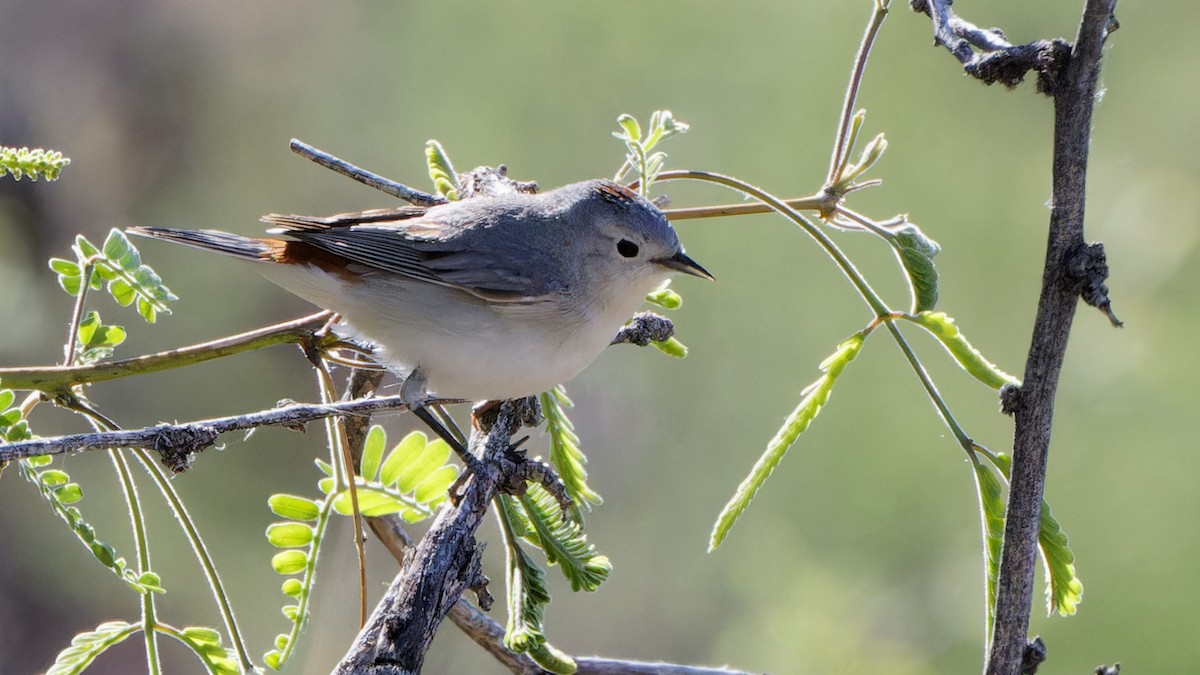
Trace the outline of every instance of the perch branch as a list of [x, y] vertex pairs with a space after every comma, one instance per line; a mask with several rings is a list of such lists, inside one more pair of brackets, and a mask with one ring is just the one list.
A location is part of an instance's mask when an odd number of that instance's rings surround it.
[[329, 333], [319, 338], [313, 327], [319, 328], [331, 317], [331, 312], [320, 312], [302, 318], [203, 343], [155, 354], [85, 366], [71, 366], [0, 368], [0, 385], [9, 389], [42, 391], [51, 394], [63, 391], [74, 385], [107, 381], [146, 373], [164, 371], [275, 345], [296, 344], [312, 341], [319, 347], [333, 345], [338, 339]]
[[1090, 255], [1084, 239], [1085, 184], [1092, 115], [1103, 44], [1113, 23], [1112, 16], [1116, 0], [1087, 0], [1074, 46], [1054, 98], [1055, 117], [1052, 204], [1042, 288], [1021, 390], [1009, 397], [1008, 408], [1015, 413], [1014, 449], [1002, 555], [997, 588], [995, 624], [985, 672], [989, 675], [1015, 675], [1022, 672], [1028, 643], [1027, 635], [1037, 557], [1040, 510], [1043, 495], [1055, 396], [1073, 316], [1082, 291], [1103, 286], [1103, 279], [1078, 277], [1081, 269], [1098, 274], [1102, 265], [1079, 265], [1080, 256]]

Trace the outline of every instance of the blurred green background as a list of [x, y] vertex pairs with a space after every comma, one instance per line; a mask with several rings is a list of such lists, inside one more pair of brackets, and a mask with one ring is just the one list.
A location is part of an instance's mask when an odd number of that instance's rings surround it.
[[[250, 2], [0, 0], [0, 144], [59, 148], [74, 160], [57, 184], [0, 181], [0, 365], [55, 363], [71, 306], [43, 261], [66, 254], [76, 232], [99, 241], [111, 227], [146, 224], [259, 232], [263, 212], [326, 213], [391, 205], [389, 198], [291, 155], [286, 144], [294, 136], [377, 172], [426, 188], [423, 141], [440, 139], [460, 169], [505, 162], [512, 176], [551, 186], [614, 172], [624, 149], [610, 136], [617, 115], [669, 108], [693, 130], [668, 144], [668, 166], [721, 171], [793, 197], [819, 189], [851, 60], [871, 2], [614, 3]], [[688, 252], [715, 273], [720, 283], [679, 280], [686, 306], [670, 315], [692, 354], [683, 362], [629, 347], [610, 350], [570, 386], [593, 484], [608, 500], [587, 522], [591, 539], [615, 561], [612, 577], [596, 594], [572, 595], [556, 571], [547, 629], [551, 642], [571, 653], [710, 664], [777, 673], [971, 673], [982, 662], [983, 604], [979, 524], [970, 469], [887, 336], [876, 335], [839, 383], [832, 399], [717, 554], [704, 553], [712, 521], [829, 352], [870, 317], [847, 283], [804, 235], [777, 217], [756, 216], [679, 224]], [[1118, 6], [1122, 28], [1109, 41], [1092, 146], [1087, 235], [1107, 245], [1115, 310], [1127, 324], [1119, 331], [1086, 307], [1077, 317], [1058, 400], [1047, 495], [1075, 550], [1086, 593], [1077, 617], [1033, 619], [1050, 652], [1042, 673], [1082, 673], [1119, 659], [1130, 673], [1192, 672], [1200, 658], [1199, 498], [1195, 486], [1196, 353], [1185, 348], [1196, 323], [1198, 184], [1195, 2], [1162, 0]], [[859, 103], [869, 111], [864, 135], [886, 132], [890, 149], [873, 174], [886, 185], [854, 196], [850, 206], [882, 219], [903, 211], [941, 243], [942, 305], [989, 359], [1020, 375], [1035, 309], [1048, 213], [1051, 105], [1027, 84], [1012, 93], [969, 80], [945, 51], [931, 46], [929, 21], [898, 2], [877, 46]], [[0, 482], [0, 673], [44, 670], [74, 634], [110, 619], [137, 620], [137, 601], [113, 575], [95, 564], [12, 470]], [[247, 440], [232, 437], [175, 480], [212, 547], [256, 656], [286, 624], [264, 529], [273, 519], [264, 504], [272, 492], [314, 493], [322, 435], [315, 426], [306, 435], [268, 429]], [[181, 297], [173, 315], [148, 328], [131, 312], [97, 301], [104, 316], [131, 328], [124, 357], [181, 346], [300, 315], [310, 308], [234, 263], [148, 242], [142, 250]], [[208, 365], [93, 387], [89, 394], [124, 426], [243, 412], [315, 397], [313, 377], [295, 349], [279, 348]], [[340, 521], [323, 556], [314, 618], [292, 673], [327, 673], [356, 633], [357, 579], [349, 528]], [[168, 589], [159, 616], [174, 625], [218, 622], [192, 556], [148, 481], [141, 492], [153, 509], [154, 566]], [[994, 450], [1009, 447], [1012, 431], [993, 394], [959, 371], [931, 341], [908, 331], [966, 430]], [[999, 25], [1015, 41], [1074, 34], [1080, 3], [959, 3], [955, 8], [980, 25]], [[93, 452], [64, 463], [87, 492], [81, 507], [103, 537], [132, 558], [128, 524], [107, 457]], [[447, 623], [426, 661], [429, 673], [501, 673], [500, 667]], [[875, 285], [899, 306], [906, 302], [891, 254], [869, 237], [837, 236]], [[678, 206], [737, 201], [727, 190], [675, 183], [659, 186]], [[137, 673], [145, 656], [132, 640], [95, 663], [91, 673]], [[41, 406], [33, 422], [42, 434], [81, 430], [83, 422]], [[373, 547], [368, 559], [375, 598], [395, 569], [385, 552]], [[180, 647], [165, 643], [169, 673], [199, 672]], [[490, 523], [488, 568], [500, 592], [500, 545]], [[385, 419], [397, 439], [410, 419]]]

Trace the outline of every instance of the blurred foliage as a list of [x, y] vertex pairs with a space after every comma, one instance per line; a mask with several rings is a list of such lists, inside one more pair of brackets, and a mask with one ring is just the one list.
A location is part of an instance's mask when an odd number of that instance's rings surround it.
[[[0, 272], [4, 314], [23, 316], [0, 336], [0, 364], [53, 363], [70, 299], [55, 290], [43, 262], [81, 230], [98, 242], [110, 228], [136, 224], [260, 231], [257, 215], [274, 211], [321, 214], [395, 204], [388, 198], [290, 156], [287, 141], [296, 136], [385, 175], [417, 184], [426, 169], [419, 150], [431, 136], [480, 163], [508, 164], [511, 175], [550, 186], [607, 174], [623, 157], [608, 134], [615, 114], [670, 108], [693, 126], [671, 149], [670, 166], [720, 170], [797, 197], [820, 187], [847, 70], [870, 4], [758, 1], [704, 7], [675, 0], [637, 5], [638, 22], [609, 6], [538, 0], [518, 6], [475, 3], [449, 16], [436, 2], [356, 5], [304, 2], [284, 12], [252, 3], [100, 4], [72, 13], [50, 4], [8, 0], [0, 6], [0, 139], [62, 148], [74, 162], [57, 184], [0, 181]], [[688, 303], [672, 316], [692, 351], [682, 363], [638, 350], [613, 349], [571, 385], [575, 430], [588, 450], [588, 484], [607, 497], [587, 526], [618, 569], [595, 595], [555, 594], [553, 643], [568, 651], [722, 664], [773, 672], [943, 673], [976, 671], [983, 625], [978, 520], [966, 465], [901, 361], [884, 349], [865, 351], [839, 381], [837, 401], [806, 434], [809, 449], [715, 556], [702, 555], [713, 517], [812, 376], [813, 364], [868, 314], [810, 243], [777, 218], [758, 216], [679, 225], [687, 251], [721, 279], [716, 285], [679, 281]], [[1091, 158], [1088, 237], [1106, 243], [1121, 332], [1092, 310], [1079, 311], [1058, 403], [1047, 496], [1069, 529], [1089, 593], [1072, 620], [1034, 618], [1056, 672], [1083, 672], [1115, 659], [1142, 672], [1185, 672], [1200, 656], [1190, 631], [1200, 620], [1200, 582], [1191, 571], [1200, 538], [1178, 523], [1200, 510], [1193, 482], [1200, 460], [1190, 449], [1200, 356], [1178, 344], [1194, 332], [1200, 282], [1200, 163], [1188, 130], [1200, 113], [1200, 94], [1187, 86], [1200, 51], [1190, 34], [1200, 7], [1182, 0], [1118, 4], [1122, 26], [1107, 52]], [[1041, 273], [1049, 179], [1050, 103], [1025, 87], [1011, 93], [973, 83], [931, 39], [928, 20], [897, 7], [884, 27], [859, 101], [890, 145], [872, 172], [886, 184], [854, 197], [860, 211], [905, 209], [940, 246], [940, 299], [987, 357], [1014, 370], [1027, 346]], [[248, 443], [235, 440], [174, 481], [211, 541], [253, 643], [270, 644], [279, 617], [263, 505], [271, 492], [310, 490], [310, 457], [321, 439], [265, 430]], [[46, 525], [52, 517], [28, 486], [6, 475], [0, 488], [0, 541], [37, 542], [37, 555], [0, 558], [0, 650], [14, 673], [46, 669], [67, 636], [126, 613], [119, 580], [99, 564], [80, 569], [75, 535]], [[279, 350], [88, 391], [125, 426], [235, 412], [314, 397], [305, 361], [292, 350]], [[159, 250], [155, 267], [171, 270], [179, 320], [128, 335], [122, 354], [164, 349], [298, 315], [307, 307], [232, 263], [221, 274], [194, 265], [190, 251]], [[327, 672], [357, 630], [356, 574], [346, 522], [332, 527], [324, 591], [313, 600], [322, 616], [292, 672]], [[966, 427], [996, 449], [1012, 433], [991, 392], [967, 378], [930, 342], [916, 345]], [[980, 25], [1001, 26], [1013, 41], [1074, 34], [1078, 3], [959, 3], [955, 8]], [[433, 646], [428, 672], [503, 673], [477, 646], [447, 629]], [[118, 550], [129, 550], [123, 502], [115, 489], [98, 486], [87, 492], [88, 517]], [[673, 183], [662, 189], [679, 207], [729, 199], [725, 191]], [[120, 673], [145, 658], [131, 639], [88, 672]], [[205, 589], [174, 588], [159, 601], [168, 610], [207, 603]], [[866, 240], [846, 245], [863, 266], [893, 263]], [[156, 548], [156, 570], [192, 565], [189, 553]], [[82, 456], [65, 461], [70, 476], [105, 467], [107, 458]], [[392, 577], [386, 554], [373, 550], [371, 583]], [[164, 650], [168, 673], [196, 669], [181, 651]], [[1172, 579], [1172, 593], [1147, 593], [1144, 579]], [[902, 298], [908, 282], [899, 276], [876, 290]], [[502, 561], [490, 559], [490, 577], [502, 578]], [[804, 296], [782, 313], [780, 298]], [[647, 71], [647, 44], [659, 49]]]

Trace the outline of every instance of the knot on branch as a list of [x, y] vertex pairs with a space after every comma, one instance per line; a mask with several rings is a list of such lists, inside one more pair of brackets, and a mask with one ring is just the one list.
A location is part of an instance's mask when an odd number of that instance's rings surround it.
[[157, 427], [152, 449], [158, 453], [163, 464], [176, 475], [190, 468], [194, 455], [214, 444], [220, 433], [210, 426], [201, 424], [177, 425], [162, 424]]
[[1039, 666], [1047, 657], [1047, 650], [1040, 636], [1026, 642], [1025, 650], [1022, 656], [1021, 671], [1021, 675], [1033, 675], [1037, 670]]
[[673, 323], [665, 317], [649, 312], [640, 312], [633, 317], [618, 333], [610, 343], [612, 345], [627, 343], [643, 347], [648, 345], [652, 342], [660, 342], [670, 339], [674, 334]]
[[1086, 303], [1104, 312], [1114, 327], [1121, 327], [1123, 324], [1113, 312], [1106, 282], [1109, 272], [1103, 245], [1098, 242], [1077, 247], [1068, 254], [1063, 266], [1065, 279], [1072, 291], [1077, 292]]
[[511, 437], [521, 426], [530, 427], [535, 427], [540, 424], [543, 418], [540, 403], [536, 395], [510, 401], [499, 401], [495, 400], [483, 401], [475, 405], [472, 411], [473, 426], [484, 434], [490, 433], [498, 420], [501, 408], [506, 403], [511, 403], [513, 407], [512, 413], [514, 427], [508, 432]]
[[1041, 93], [1052, 96], [1057, 92], [1062, 73], [1070, 57], [1071, 46], [1059, 37], [1053, 40], [1041, 40], [1021, 45], [1015, 45], [999, 50], [976, 55], [964, 67], [968, 73], [987, 84], [1000, 83], [1010, 89], [1022, 82], [1026, 74], [1031, 71], [1037, 73], [1037, 90]]
[[539, 188], [537, 183], [533, 181], [517, 181], [508, 177], [506, 165], [502, 164], [494, 168], [485, 166], [477, 167], [469, 172], [459, 174], [457, 178], [459, 186], [460, 198], [467, 198], [477, 196], [495, 196], [515, 194], [536, 194]]
[[1006, 384], [1000, 390], [1000, 394], [1001, 410], [1003, 414], [1011, 416], [1017, 413], [1021, 406], [1022, 396], [1022, 390], [1020, 385]]
[[1060, 77], [1070, 57], [1072, 47], [1063, 39], [1041, 40], [1022, 45], [1012, 45], [999, 28], [981, 28], [958, 16], [951, 8], [952, 0], [910, 0], [909, 5], [912, 10], [929, 16], [933, 26], [935, 43], [944, 46], [963, 66], [966, 73], [988, 84], [1000, 83], [1009, 88], [1017, 86], [1031, 70], [1038, 75], [1037, 90], [1052, 97], [1058, 90]]

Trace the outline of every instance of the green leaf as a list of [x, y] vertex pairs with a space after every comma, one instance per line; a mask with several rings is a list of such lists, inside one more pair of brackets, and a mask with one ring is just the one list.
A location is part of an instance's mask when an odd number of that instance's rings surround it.
[[378, 474], [383, 451], [386, 444], [386, 433], [380, 425], [372, 425], [369, 430], [364, 443], [360, 465], [360, 475], [366, 480], [374, 480]]
[[845, 368], [858, 355], [866, 335], [860, 331], [841, 343], [833, 354], [819, 365], [825, 374], [802, 392], [803, 398], [778, 431], [747, 477], [740, 484], [735, 494], [725, 506], [715, 523], [708, 549], [710, 553], [718, 547], [791, 446], [808, 427], [828, 400], [834, 384]]
[[[1053, 614], [1056, 610], [1062, 617], [1074, 615], [1082, 598], [1083, 586], [1076, 572], [1074, 564], [1075, 556], [1069, 546], [1069, 541], [1060, 524], [1054, 516], [1048, 502], [1043, 499], [1040, 510], [1039, 531], [1039, 544], [1047, 580], [1046, 596], [1048, 614]], [[1011, 457], [1001, 452], [990, 458], [1007, 481], [1010, 477], [1011, 467]]]
[[6, 410], [15, 402], [15, 393], [11, 390], [5, 389], [0, 391], [0, 411]]
[[50, 268], [55, 272], [61, 276], [68, 277], [77, 277], [81, 276], [81, 269], [77, 263], [67, 260], [59, 258], [51, 258], [48, 262]]
[[93, 310], [88, 312], [81, 321], [78, 327], [77, 334], [79, 344], [83, 346], [88, 346], [92, 344], [97, 328], [101, 325], [99, 313]]
[[269, 543], [279, 548], [284, 548], [306, 546], [313, 541], [313, 529], [304, 523], [294, 522], [277, 522], [268, 526], [266, 534]]
[[924, 312], [935, 308], [939, 298], [939, 278], [933, 260], [941, 248], [936, 242], [929, 238], [915, 225], [905, 221], [902, 225], [892, 228], [893, 236], [890, 240], [907, 275], [913, 300], [912, 305], [912, 313]]
[[942, 312], [922, 312], [915, 315], [905, 316], [909, 320], [924, 328], [937, 338], [960, 366], [982, 383], [997, 390], [1007, 384], [1020, 385], [1019, 380], [1003, 371], [985, 359], [980, 352], [969, 343], [959, 330], [952, 318]]
[[22, 418], [22, 411], [18, 408], [12, 408], [0, 413], [0, 428], [5, 427], [10, 427], [17, 424]]
[[396, 482], [397, 489], [404, 493], [412, 493], [418, 485], [440, 467], [446, 463], [450, 456], [451, 450], [448, 444], [439, 438], [427, 443], [424, 450], [418, 458], [402, 471]]
[[308, 563], [308, 555], [305, 551], [293, 549], [279, 552], [272, 557], [271, 563], [274, 570], [281, 575], [286, 575], [295, 574], [304, 571]]
[[68, 483], [54, 489], [55, 496], [60, 503], [65, 504], [74, 504], [80, 501], [83, 497], [83, 493], [81, 487], [78, 483]]
[[283, 518], [300, 521], [312, 521], [317, 519], [319, 515], [319, 504], [307, 498], [285, 494], [276, 494], [269, 497], [268, 504], [272, 512]]
[[65, 472], [60, 470], [51, 469], [40, 472], [39, 476], [41, 484], [46, 487], [53, 488], [66, 484], [69, 480], [69, 475]]
[[682, 297], [676, 292], [668, 288], [664, 287], [653, 292], [646, 296], [646, 301], [666, 309], [679, 309], [682, 305]]
[[121, 326], [117, 325], [102, 325], [97, 332], [95, 340], [97, 344], [107, 347], [113, 347], [118, 346], [124, 342], [127, 336], [125, 329]]
[[1048, 615], [1056, 612], [1063, 617], [1074, 615], [1082, 598], [1083, 586], [1075, 571], [1075, 556], [1069, 546], [1069, 541], [1058, 522], [1053, 515], [1048, 503], [1043, 501], [1041, 510], [1039, 536], [1039, 543], [1047, 579], [1046, 597]]
[[664, 341], [652, 341], [651, 344], [662, 352], [675, 358], [685, 358], [688, 353], [688, 347], [675, 338], [671, 337]]
[[571, 675], [577, 671], [577, 664], [573, 658], [547, 642], [541, 641], [531, 645], [525, 653], [544, 670], [557, 675]]
[[221, 637], [218, 632], [208, 627], [188, 627], [173, 633], [169, 628], [167, 632], [178, 638], [197, 655], [207, 668], [208, 672], [214, 675], [240, 675], [241, 671], [236, 653], [221, 646]]
[[161, 577], [156, 573], [152, 571], [145, 571], [137, 577], [136, 582], [140, 587], [146, 591], [154, 592], [162, 594], [166, 592], [162, 585]]
[[101, 654], [109, 648], [123, 641], [131, 635], [141, 630], [141, 626], [118, 621], [102, 623], [91, 631], [77, 634], [72, 640], [71, 645], [58, 654], [53, 665], [46, 671], [46, 675], [76, 675], [85, 669]]
[[267, 666], [274, 670], [280, 670], [282, 665], [282, 652], [275, 650], [267, 652], [263, 655], [263, 659]]
[[641, 140], [642, 133], [639, 122], [632, 116], [628, 114], [622, 114], [617, 119], [617, 123], [622, 127], [625, 132], [623, 138], [627, 139], [635, 143]]
[[498, 501], [502, 535], [506, 548], [506, 580], [508, 619], [504, 641], [508, 648], [519, 653], [527, 651], [531, 646], [545, 641], [541, 625], [543, 608], [550, 600], [549, 590], [545, 582], [545, 572], [533, 562], [517, 542], [522, 522], [527, 522], [519, 501], [508, 495], [502, 495]]
[[589, 543], [578, 521], [565, 521], [558, 501], [539, 484], [530, 484], [526, 493], [520, 497], [520, 503], [537, 536], [530, 541], [544, 550], [548, 564], [559, 565], [574, 591], [595, 591], [611, 572], [611, 563], [607, 557], [599, 554], [593, 545]]
[[147, 323], [152, 324], [156, 323], [157, 313], [156, 308], [148, 301], [143, 297], [139, 296], [137, 300], [137, 310], [139, 314]]
[[559, 385], [550, 391], [540, 394], [539, 399], [546, 422], [546, 430], [550, 437], [550, 461], [558, 474], [568, 495], [573, 500], [574, 519], [582, 521], [581, 509], [590, 511], [592, 506], [604, 503], [601, 496], [587, 484], [586, 457], [580, 446], [580, 440], [574, 431], [574, 427], [566, 412], [574, 403], [568, 398], [564, 385]]
[[100, 256], [100, 250], [85, 237], [82, 235], [77, 235], [73, 247], [77, 254], [77, 256], [81, 261]]
[[457, 467], [450, 465], [443, 465], [430, 474], [416, 486], [413, 492], [413, 498], [418, 502], [426, 504], [432, 504], [445, 497], [448, 490], [458, 477], [459, 473]]
[[426, 144], [426, 156], [429, 175], [438, 193], [450, 201], [455, 201], [459, 200], [458, 191], [458, 174], [454, 169], [445, 150], [438, 141], [430, 139]]
[[384, 460], [380, 472], [380, 483], [388, 486], [395, 485], [404, 470], [420, 458], [428, 444], [428, 440], [424, 433], [414, 431], [405, 436], [392, 450]]
[[281, 589], [282, 593], [290, 597], [299, 597], [303, 591], [303, 584], [299, 579], [293, 578], [288, 578], [283, 583]]
[[110, 231], [102, 247], [103, 253], [106, 258], [113, 261], [118, 261], [123, 257], [127, 255], [131, 247], [131, 245], [125, 234], [114, 227]]
[[[364, 516], [371, 517], [397, 513], [412, 505], [384, 491], [363, 486], [359, 486], [357, 492], [359, 511]], [[342, 515], [350, 515], [354, 512], [350, 493], [347, 489], [339, 492], [333, 503], [334, 511]]]
[[82, 277], [78, 276], [59, 276], [57, 280], [61, 288], [70, 295], [76, 297], [80, 294], [82, 287]]
[[991, 635], [994, 624], [995, 612], [996, 589], [1004, 531], [1005, 515], [1005, 506], [1002, 481], [985, 465], [976, 462], [974, 466], [977, 491], [980, 502], [981, 525], [985, 544], [985, 578], [987, 617], [987, 635]]
[[111, 280], [108, 285], [108, 291], [116, 303], [123, 307], [132, 304], [137, 297], [137, 293], [133, 287], [122, 278], [118, 277]]

